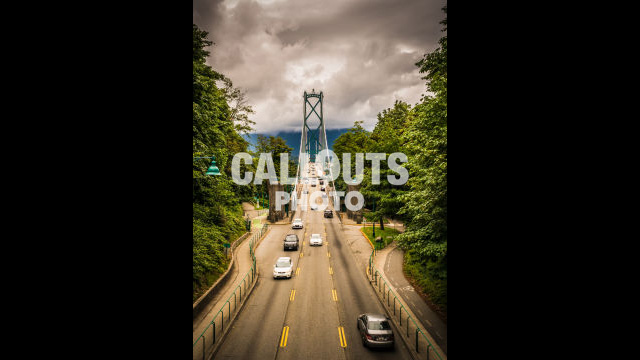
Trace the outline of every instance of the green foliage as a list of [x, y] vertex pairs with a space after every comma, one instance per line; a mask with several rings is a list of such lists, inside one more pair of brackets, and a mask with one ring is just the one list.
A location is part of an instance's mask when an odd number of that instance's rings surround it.
[[[249, 130], [252, 123], [247, 116], [253, 112], [244, 99], [244, 94], [238, 89], [234, 89], [230, 80], [205, 63], [210, 53], [205, 48], [213, 44], [207, 38], [207, 32], [199, 30], [194, 23], [193, 31], [193, 157], [215, 156], [217, 165], [223, 175], [213, 177], [204, 175], [211, 161], [210, 159], [193, 160], [193, 296], [194, 300], [209, 287], [218, 276], [225, 271], [228, 265], [223, 246], [224, 243], [233, 241], [245, 231], [240, 201], [252, 199], [253, 186], [237, 186], [230, 177], [232, 157], [236, 152], [247, 152], [248, 142], [241, 137], [240, 132]], [[251, 163], [243, 168], [252, 168]]]
[[[397, 214], [404, 203], [400, 200], [402, 195], [407, 191], [408, 185], [391, 185], [387, 179], [387, 175], [396, 176], [396, 172], [388, 168], [388, 161], [384, 160], [380, 162], [380, 184], [372, 184], [371, 167], [366, 165], [364, 179], [360, 190], [367, 201], [367, 206], [373, 212], [368, 216], [375, 221], [379, 221], [384, 230], [384, 217], [402, 218]], [[386, 109], [377, 116], [377, 123], [371, 135], [367, 152], [374, 153], [384, 153], [387, 157], [394, 152], [405, 152], [402, 136], [411, 116], [411, 106], [401, 101], [396, 101], [393, 108]]]
[[369, 225], [361, 228], [363, 232], [370, 241], [376, 246], [375, 238], [380, 237], [382, 237], [383, 242], [378, 250], [383, 248], [394, 240], [396, 236], [400, 233], [393, 228], [388, 227], [383, 230], [378, 227], [376, 227], [375, 233], [375, 237], [373, 235], [373, 230], [371, 225]]
[[[447, 56], [447, 36], [439, 40], [440, 47], [433, 52], [424, 56], [416, 65], [420, 68], [420, 72], [427, 74], [422, 78], [427, 80], [427, 90], [434, 95], [425, 95], [415, 107], [406, 131], [402, 137], [409, 160], [406, 166], [410, 170], [409, 191], [399, 198], [405, 203], [399, 212], [407, 219], [405, 232], [398, 236], [399, 243], [410, 255], [413, 272], [417, 277], [422, 276], [425, 289], [436, 303], [446, 308], [447, 237]], [[441, 23], [446, 26], [446, 19]]]
[[[363, 121], [355, 121], [353, 127], [346, 132], [342, 134], [334, 141], [333, 150], [339, 158], [342, 167], [343, 153], [351, 153], [351, 178], [355, 177], [356, 153], [366, 153], [370, 142], [370, 132], [366, 131], [361, 125]], [[344, 181], [341, 173], [335, 181], [335, 186], [338, 191], [346, 191], [347, 187]]]
[[432, 304], [434, 304], [442, 315], [446, 318], [447, 312], [447, 292], [446, 263], [442, 263], [429, 259], [424, 259], [411, 250], [405, 253], [404, 270], [407, 275], [414, 280], [417, 284], [427, 295]]
[[[383, 225], [385, 216], [404, 220], [406, 231], [396, 237], [400, 246], [406, 250], [410, 258], [408, 269], [438, 305], [446, 311], [447, 235], [447, 35], [439, 39], [439, 48], [428, 54], [415, 64], [426, 81], [427, 92], [413, 108], [404, 102], [396, 101], [393, 107], [384, 110], [378, 114], [376, 125], [372, 133], [366, 132], [357, 121], [351, 130], [341, 135], [334, 143], [334, 152], [342, 159], [342, 153], [352, 153], [352, 176], [355, 170], [355, 153], [375, 152], [389, 154], [402, 151], [409, 159], [404, 165], [409, 172], [409, 181], [404, 186], [394, 186], [387, 182], [386, 175], [397, 175], [388, 168], [386, 160], [381, 162], [380, 185], [371, 184], [371, 161], [365, 161], [365, 174], [360, 190], [365, 197], [367, 209], [373, 210], [366, 215], [368, 219], [378, 221]], [[346, 191], [346, 185], [340, 176], [336, 181], [337, 190]], [[442, 22], [445, 32], [447, 22], [445, 18]], [[446, 17], [446, 5], [443, 9]]]
[[[279, 181], [281, 180], [280, 171], [280, 154], [284, 153], [288, 154], [289, 162], [288, 177], [295, 177], [297, 170], [297, 162], [293, 160], [291, 153], [294, 149], [287, 145], [285, 140], [281, 137], [267, 136], [260, 134], [257, 137], [254, 156], [254, 167], [257, 167], [259, 157], [261, 153], [270, 153], [273, 160], [276, 175]], [[268, 195], [267, 189], [269, 181], [267, 180], [258, 185], [258, 191]], [[284, 191], [288, 190], [286, 187]]]

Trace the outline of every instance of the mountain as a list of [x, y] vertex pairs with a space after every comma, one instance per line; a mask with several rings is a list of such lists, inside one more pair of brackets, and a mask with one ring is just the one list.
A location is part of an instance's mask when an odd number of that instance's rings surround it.
[[[288, 146], [292, 147], [294, 149], [292, 152], [292, 157], [297, 157], [299, 152], [301, 136], [301, 132], [280, 132], [276, 134], [261, 134], [265, 136], [269, 136], [280, 137], [284, 139]], [[333, 142], [342, 134], [348, 131], [348, 127], [343, 129], [336, 129], [326, 130], [327, 138], [327, 142], [329, 149], [333, 150]], [[251, 144], [251, 150], [255, 150], [254, 147], [257, 141], [257, 137], [259, 134], [252, 133], [244, 136]]]

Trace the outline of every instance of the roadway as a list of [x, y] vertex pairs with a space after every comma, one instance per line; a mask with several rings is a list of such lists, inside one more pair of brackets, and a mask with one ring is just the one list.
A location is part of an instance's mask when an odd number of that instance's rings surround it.
[[[303, 219], [304, 229], [293, 230], [290, 225], [272, 225], [271, 229], [256, 251], [259, 276], [256, 286], [215, 355], [219, 359], [412, 359], [409, 352], [393, 324], [396, 335], [396, 347], [390, 350], [374, 350], [363, 347], [356, 326], [356, 317], [363, 312], [385, 313], [374, 292], [361, 266], [357, 266], [356, 255], [347, 243], [338, 218], [324, 218], [322, 211], [310, 210], [301, 200], [295, 216]], [[291, 256], [294, 264], [294, 273], [291, 279], [273, 279], [272, 274], [274, 261], [281, 256]], [[299, 251], [283, 251], [283, 241], [285, 234], [296, 233], [302, 242]], [[321, 234], [324, 242], [322, 246], [309, 246], [309, 239], [312, 233]], [[319, 190], [320, 186], [303, 185], [310, 194]]]

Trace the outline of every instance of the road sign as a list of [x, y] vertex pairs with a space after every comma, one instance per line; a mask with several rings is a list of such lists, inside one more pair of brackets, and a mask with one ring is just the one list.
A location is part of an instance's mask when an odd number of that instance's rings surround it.
[[230, 243], [225, 243], [222, 245], [226, 248], [230, 248]]

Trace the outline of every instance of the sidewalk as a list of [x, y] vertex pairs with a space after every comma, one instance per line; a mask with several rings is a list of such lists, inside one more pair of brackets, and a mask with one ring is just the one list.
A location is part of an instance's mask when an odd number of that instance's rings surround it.
[[[227, 275], [228, 279], [226, 283], [212, 298], [198, 317], [193, 319], [193, 342], [197, 339], [207, 327], [220, 309], [225, 303], [227, 298], [232, 295], [234, 290], [242, 281], [242, 277], [251, 269], [252, 263], [249, 247], [249, 239], [256, 233], [260, 231], [260, 227], [265, 223], [266, 216], [262, 215], [252, 219], [252, 223], [251, 232], [233, 252], [233, 258], [235, 263], [232, 270]], [[261, 222], [254, 221], [259, 219]]]
[[[402, 261], [388, 261], [393, 251], [400, 252], [395, 241], [381, 250], [377, 250], [374, 259], [374, 265], [376, 269], [384, 278], [390, 286], [392, 291], [398, 296], [398, 300], [402, 303], [419, 327], [424, 330], [424, 333], [440, 354], [446, 358], [446, 326], [419, 296], [410, 285], [404, 276], [402, 266]], [[432, 333], [439, 330], [437, 336], [439, 341], [436, 341]], [[444, 342], [440, 332], [444, 332]], [[444, 349], [439, 345], [444, 344]]]

